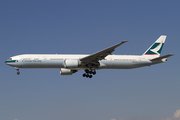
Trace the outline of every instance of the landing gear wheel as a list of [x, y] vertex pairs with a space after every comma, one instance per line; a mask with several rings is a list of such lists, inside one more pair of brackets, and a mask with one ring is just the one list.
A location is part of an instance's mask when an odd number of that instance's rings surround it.
[[89, 70], [85, 70], [86, 74], [87, 73], [91, 72]]
[[96, 73], [95, 69], [92, 73], [94, 76]]
[[18, 75], [21, 73], [18, 71], [17, 74]]
[[86, 77], [87, 78], [90, 76], [87, 74]]
[[94, 74], [95, 76], [96, 72], [95, 70], [91, 70], [90, 68], [90, 70], [86, 69], [85, 71], [84, 69], [85, 73], [81, 76], [88, 78], [92, 78], [93, 76]]
[[19, 69], [20, 68], [14, 67], [17, 71], [17, 75], [19, 75], [20, 74]]
[[86, 77], [86, 74], [84, 72], [83, 77]]
[[92, 78], [94, 76], [90, 75], [89, 74], [89, 78]]

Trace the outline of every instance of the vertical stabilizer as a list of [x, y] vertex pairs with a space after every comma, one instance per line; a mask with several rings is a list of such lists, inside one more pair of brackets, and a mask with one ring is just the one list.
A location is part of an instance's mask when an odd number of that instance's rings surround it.
[[143, 55], [144, 56], [154, 56], [159, 57], [161, 53], [163, 47], [166, 37], [166, 35], [162, 35], [149, 47]]

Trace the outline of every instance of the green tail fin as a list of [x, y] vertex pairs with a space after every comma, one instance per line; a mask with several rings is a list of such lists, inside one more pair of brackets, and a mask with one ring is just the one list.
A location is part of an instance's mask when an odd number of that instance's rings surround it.
[[162, 35], [149, 47], [143, 55], [149, 55], [147, 56], [152, 55], [160, 56], [162, 50], [166, 37], [165, 35]]

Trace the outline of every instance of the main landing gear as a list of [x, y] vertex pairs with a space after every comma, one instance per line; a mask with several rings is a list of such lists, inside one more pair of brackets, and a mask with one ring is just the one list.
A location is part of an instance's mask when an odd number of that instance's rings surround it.
[[15, 68], [17, 71], [17, 75], [19, 75], [20, 74], [19, 69], [20, 68], [16, 68], [15, 66]]
[[94, 70], [85, 70], [86, 73], [83, 74], [83, 77], [85, 77], [89, 78], [87, 77], [91, 78], [94, 76], [91, 76], [96, 74], [96, 71]]

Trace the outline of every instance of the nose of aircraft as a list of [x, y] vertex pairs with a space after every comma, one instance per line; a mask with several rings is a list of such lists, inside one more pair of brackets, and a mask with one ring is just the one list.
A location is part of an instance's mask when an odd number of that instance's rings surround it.
[[7, 59], [5, 62], [5, 64], [7, 64], [8, 66], [9, 63]]
[[9, 65], [9, 63], [6, 59], [5, 64], [8, 65]]
[[10, 65], [15, 62], [17, 61], [15, 60], [7, 60], [6, 59], [5, 64]]

